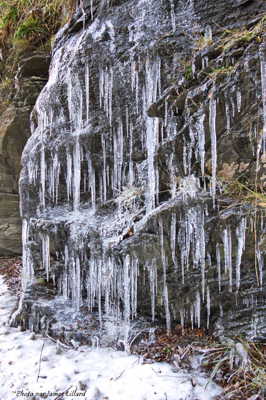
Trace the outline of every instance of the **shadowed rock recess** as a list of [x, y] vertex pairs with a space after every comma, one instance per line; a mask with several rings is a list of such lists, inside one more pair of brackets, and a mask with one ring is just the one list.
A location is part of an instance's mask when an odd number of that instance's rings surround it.
[[[0, 85], [0, 111], [1, 115], [0, 126], [0, 256], [21, 255], [21, 219], [19, 213], [18, 179], [21, 167], [20, 164], [21, 154], [26, 142], [30, 135], [30, 114], [38, 96], [47, 81], [48, 76], [49, 58], [44, 52], [40, 53], [32, 51], [28, 55], [24, 54], [15, 60], [10, 56], [6, 59], [0, 57], [0, 75], [2, 79]], [[12, 67], [15, 84], [8, 77], [5, 70]]]
[[21, 207], [23, 219], [23, 296], [11, 323], [37, 331], [47, 331], [54, 336], [67, 335], [81, 340], [106, 342], [108, 335], [127, 344], [138, 323], [149, 326], [163, 322], [169, 331], [176, 323], [209, 329], [219, 336], [243, 335], [252, 340], [266, 339], [266, 320], [264, 264], [266, 245], [264, 234], [264, 205], [258, 194], [253, 201], [246, 202], [230, 193], [233, 183], [253, 188], [252, 193], [261, 192], [265, 186], [266, 90], [265, 1], [207, 0], [110, 0], [92, 1], [77, 9], [70, 22], [61, 29], [55, 40], [48, 82], [39, 96], [32, 114], [32, 134], [25, 147], [22, 159], [23, 168], [20, 180]]

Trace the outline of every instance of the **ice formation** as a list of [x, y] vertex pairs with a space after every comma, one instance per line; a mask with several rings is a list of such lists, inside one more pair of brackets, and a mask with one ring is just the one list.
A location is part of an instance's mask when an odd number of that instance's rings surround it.
[[[24, 151], [21, 182], [23, 229], [23, 286], [24, 290], [34, 282], [36, 271], [35, 251], [38, 246], [44, 276], [48, 282], [55, 277], [57, 294], [71, 302], [76, 313], [86, 306], [91, 313], [97, 310], [100, 326], [107, 315], [126, 324], [138, 316], [140, 287], [147, 292], [152, 320], [154, 321], [162, 304], [167, 328], [170, 332], [172, 315], [170, 300], [170, 274], [185, 287], [188, 275], [195, 274], [196, 294], [192, 304], [187, 304], [185, 298], [179, 309], [181, 322], [201, 327], [203, 310], [207, 310], [207, 328], [210, 324], [213, 293], [222, 292], [224, 288], [237, 292], [241, 290], [241, 264], [245, 248], [246, 219], [241, 214], [237, 216], [237, 226], [232, 225], [229, 219], [219, 223], [220, 237], [213, 239], [206, 226], [211, 219], [210, 215], [216, 208], [218, 181], [217, 128], [218, 96], [215, 86], [208, 90], [208, 84], [201, 89], [208, 92], [207, 108], [200, 105], [192, 118], [188, 106], [184, 126], [177, 131], [177, 118], [164, 84], [166, 69], [162, 57], [151, 53], [141, 57], [132, 47], [127, 61], [104, 59], [102, 65], [94, 65], [86, 51], [86, 42], [98, 43], [108, 31], [108, 45], [112, 54], [116, 34], [111, 21], [100, 21], [96, 17], [90, 26], [67, 39], [63, 48], [55, 48], [48, 83], [38, 99], [34, 112], [35, 118], [32, 135]], [[228, 88], [225, 106], [225, 127], [229, 133], [234, 116], [242, 110], [241, 90], [237, 89], [235, 98]], [[139, 255], [138, 245], [126, 248], [125, 240], [143, 234], [145, 221], [148, 227], [144, 233], [150, 238], [156, 238], [152, 247], [147, 246], [146, 259]], [[136, 26], [131, 27], [128, 34], [130, 43], [141, 39], [139, 34], [149, 2], [142, 2], [143, 7]], [[265, 115], [265, 59], [261, 56], [261, 69], [263, 106]], [[177, 27], [174, 3], [170, 0], [170, 17], [173, 30]], [[257, 250], [260, 283], [263, 278], [263, 255]], [[210, 254], [206, 244], [213, 240], [214, 251]], [[209, 281], [208, 274], [213, 266], [215, 271], [213, 281]], [[119, 93], [126, 90], [125, 105], [121, 102]], [[213, 32], [207, 26], [205, 37], [210, 40]], [[207, 157], [210, 158], [210, 176], [206, 172]], [[174, 152], [174, 141], [179, 137], [179, 148]], [[168, 208], [170, 219], [163, 213], [165, 204]], [[165, 182], [164, 169], [172, 178]], [[91, 0], [91, 16], [94, 16], [94, 2]], [[167, 155], [162, 162], [161, 152]], [[129, 333], [125, 327], [125, 341]]]

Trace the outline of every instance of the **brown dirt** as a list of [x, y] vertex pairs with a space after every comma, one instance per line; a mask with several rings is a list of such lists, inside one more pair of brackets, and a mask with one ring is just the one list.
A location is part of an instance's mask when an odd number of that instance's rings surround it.
[[4, 279], [8, 287], [12, 293], [18, 296], [20, 294], [21, 288], [21, 278], [22, 262], [21, 257], [9, 258], [2, 258], [1, 256], [0, 261], [0, 274], [4, 276]]

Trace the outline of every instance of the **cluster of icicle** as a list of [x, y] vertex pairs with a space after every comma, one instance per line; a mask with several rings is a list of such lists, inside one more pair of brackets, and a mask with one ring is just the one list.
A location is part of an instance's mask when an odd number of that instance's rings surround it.
[[[32, 136], [40, 138], [37, 151], [28, 157], [26, 167], [30, 185], [39, 189], [39, 207], [37, 211], [40, 216], [47, 206], [57, 208], [59, 195], [64, 189], [62, 185], [66, 186], [66, 200], [75, 212], [82, 213], [81, 204], [81, 193], [88, 193], [88, 204], [94, 211], [101, 204], [117, 196], [124, 186], [133, 186], [135, 182], [135, 167], [132, 155], [134, 122], [127, 111], [125, 117], [118, 120], [113, 119], [113, 93], [114, 81], [120, 79], [112, 65], [99, 68], [98, 75], [92, 77], [89, 64], [85, 62], [83, 66], [83, 74], [74, 72], [70, 64], [65, 83], [67, 87], [67, 112], [62, 111], [55, 116], [52, 108], [38, 101], [36, 105], [38, 124]], [[201, 274], [201, 290], [197, 291], [194, 302], [188, 310], [180, 309], [181, 322], [190, 318], [192, 326], [200, 326], [202, 305], [207, 307], [207, 326], [209, 325], [211, 302], [211, 291], [205, 274], [212, 261], [205, 247], [207, 236], [205, 229], [205, 220], [209, 210], [200, 204], [189, 208], [181, 221], [179, 214], [173, 212], [170, 230], [172, 260], [168, 259], [165, 253], [165, 231], [170, 228], [165, 226], [163, 220], [159, 219], [159, 229], [161, 252], [161, 258], [149, 260], [145, 265], [140, 265], [137, 256], [127, 255], [119, 265], [116, 258], [108, 253], [87, 255], [87, 234], [75, 241], [75, 237], [71, 237], [59, 256], [64, 260], [65, 268], [58, 282], [58, 291], [67, 299], [71, 298], [77, 312], [84, 303], [93, 311], [97, 305], [100, 323], [104, 313], [128, 320], [136, 317], [138, 304], [138, 279], [140, 268], [148, 271], [151, 309], [151, 316], [155, 321], [158, 298], [157, 265], [162, 266], [163, 272], [162, 301], [164, 305], [167, 330], [171, 329], [171, 317], [167, 279], [168, 266], [171, 262], [184, 283], [187, 270], [198, 269]], [[144, 63], [140, 60], [132, 59], [127, 67], [131, 72], [131, 96], [133, 100], [136, 114], [145, 122], [142, 134], [142, 147], [147, 153], [147, 171], [148, 176], [145, 202], [146, 214], [151, 213], [159, 204], [159, 173], [156, 155], [159, 145], [177, 136], [176, 127], [173, 121], [173, 112], [165, 100], [165, 118], [152, 118], [147, 115], [147, 111], [162, 95], [161, 80], [162, 60], [158, 57], [151, 59], [147, 57]], [[210, 194], [215, 205], [217, 180], [216, 105], [215, 91], [209, 97], [209, 127], [206, 134], [205, 114], [200, 108], [197, 114], [198, 118], [190, 121], [189, 140], [184, 139], [183, 165], [186, 176], [182, 187], [178, 188], [176, 179], [172, 179], [171, 188], [171, 196], [173, 200], [182, 190], [185, 203], [187, 197], [196, 196], [195, 179], [191, 174], [193, 156], [199, 161], [203, 178], [205, 174], [205, 136], [209, 135], [211, 141], [212, 171]], [[233, 291], [233, 277], [235, 277], [235, 290], [239, 291], [241, 280], [241, 261], [245, 246], [246, 217], [241, 217], [234, 234], [237, 239], [236, 254], [232, 254], [232, 229], [229, 224], [224, 228], [222, 243], [216, 245], [217, 289], [222, 291], [222, 281], [227, 279], [229, 290]], [[89, 149], [85, 146], [83, 138], [90, 130], [90, 119], [94, 112], [94, 105], [91, 100], [90, 89], [92, 79], [99, 81], [98, 105], [105, 114], [112, 133], [112, 144], [103, 134], [101, 138], [102, 154], [102, 168], [96, 170]], [[24, 273], [23, 284], [24, 288], [34, 280], [34, 267], [29, 242], [31, 234], [31, 219], [23, 218], [23, 259]], [[43, 268], [46, 272], [46, 279], [50, 279], [50, 239], [48, 231], [38, 233], [40, 237]], [[55, 55], [48, 88], [59, 79], [60, 58]], [[61, 127], [60, 135], [72, 139], [54, 143], [49, 149], [46, 145], [54, 134], [54, 127]], [[175, 154], [169, 157], [169, 176], [175, 177]], [[84, 30], [71, 53], [78, 52], [80, 43], [85, 40], [88, 32]], [[262, 282], [263, 258], [258, 250], [259, 278]], [[239, 112], [241, 107], [241, 95], [237, 93], [237, 107]], [[108, 146], [112, 148], [112, 161], [108, 160]], [[265, 83], [263, 77], [263, 104], [265, 108]], [[141, 85], [140, 73], [145, 74], [144, 84]], [[265, 61], [262, 59], [262, 77], [265, 70]], [[81, 165], [86, 160], [87, 170], [83, 171]], [[112, 32], [113, 28], [110, 23], [104, 27]], [[65, 181], [60, 183], [60, 175], [65, 176]], [[174, 26], [173, 5], [171, 11]], [[98, 32], [89, 32], [97, 37]], [[86, 297], [82, 298], [85, 287]]]

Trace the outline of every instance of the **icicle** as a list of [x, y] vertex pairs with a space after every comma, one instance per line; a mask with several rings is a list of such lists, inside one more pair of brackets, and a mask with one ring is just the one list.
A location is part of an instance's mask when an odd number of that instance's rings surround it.
[[208, 67], [209, 63], [209, 57], [208, 56], [204, 56], [202, 60], [202, 68], [204, 69]]
[[235, 102], [233, 98], [232, 97], [231, 95], [229, 98], [230, 99], [232, 114], [233, 119], [235, 116]]
[[164, 126], [167, 127], [168, 119], [168, 102], [166, 98], [165, 100], [165, 105], [164, 120]]
[[236, 94], [237, 98], [237, 106], [238, 114], [241, 110], [241, 91], [239, 90], [238, 89]]
[[151, 306], [152, 320], [154, 323], [155, 319], [155, 306], [156, 302], [157, 286], [157, 272], [155, 259], [154, 261], [153, 259], [151, 265], [148, 266], [149, 276], [150, 286], [151, 302]]
[[76, 134], [75, 139], [73, 154], [73, 208], [75, 211], [79, 209], [80, 199], [80, 191], [81, 171], [80, 148], [79, 140], [79, 136], [77, 135]]
[[206, 40], [211, 41], [212, 39], [212, 29], [210, 25], [207, 25], [205, 28], [204, 36]]
[[65, 300], [67, 300], [69, 297], [69, 287], [68, 276], [68, 272], [69, 256], [68, 247], [69, 246], [65, 245], [64, 252], [64, 267], [63, 280], [63, 284], [62, 293]]
[[100, 259], [97, 264], [97, 273], [96, 271], [97, 277], [97, 285], [98, 297], [97, 295], [98, 307], [98, 317], [101, 329], [102, 327], [102, 265], [103, 261], [104, 260]]
[[214, 93], [212, 93], [210, 98], [209, 105], [209, 123], [211, 139], [211, 145], [212, 165], [212, 169], [211, 190], [211, 195], [212, 193], [213, 202], [215, 202], [216, 192], [216, 182], [217, 160], [217, 149], [216, 128], [216, 101], [214, 98]]
[[258, 262], [259, 272], [259, 283], [262, 290], [263, 284], [263, 278], [264, 262], [264, 258], [259, 248], [256, 250], [257, 264]]
[[[176, 217], [176, 213], [172, 213], [171, 224], [170, 233], [171, 231], [171, 239], [170, 243], [171, 247], [172, 257], [175, 269], [176, 272], [178, 267], [177, 265], [176, 246], [176, 223], [177, 225]], [[182, 282], [184, 285], [184, 276], [182, 273]]]
[[116, 132], [114, 132], [113, 139], [113, 146], [114, 168], [114, 173], [113, 190], [115, 191], [119, 191], [120, 193], [122, 186], [122, 172], [124, 151], [123, 150], [124, 146], [123, 141], [124, 143], [123, 132], [123, 126], [121, 118], [118, 125], [118, 128]]
[[200, 293], [198, 290], [196, 294], [195, 311], [197, 323], [198, 328], [200, 328], [201, 324], [201, 300]]
[[131, 316], [132, 318], [136, 318], [137, 314], [137, 301], [138, 281], [138, 260], [133, 258], [131, 263], [130, 274], [131, 295]]
[[129, 123], [129, 185], [132, 186], [133, 186], [134, 182], [134, 171], [132, 158], [133, 148], [133, 127], [132, 123]]
[[190, 140], [191, 141], [187, 142], [186, 153], [186, 157], [187, 159], [186, 164], [188, 169], [187, 172], [188, 175], [191, 175], [192, 159], [193, 149], [194, 151], [195, 145], [195, 136], [196, 136], [192, 125], [190, 124], [189, 128], [189, 132]]
[[204, 222], [200, 224], [200, 235], [199, 239], [200, 249], [200, 264], [201, 268], [202, 286], [202, 300], [204, 300], [205, 294], [205, 250], [206, 252], [205, 245], [205, 237]]
[[241, 275], [240, 270], [241, 262], [243, 251], [245, 247], [245, 240], [246, 222], [246, 218], [242, 218], [240, 223], [238, 227], [236, 228], [236, 232], [238, 244], [236, 262], [236, 288], [238, 291], [240, 287]]
[[45, 232], [43, 233], [41, 233], [42, 247], [42, 259], [43, 267], [46, 273], [46, 277], [47, 283], [49, 280], [50, 262], [50, 239], [49, 235]]
[[218, 282], [219, 294], [221, 291], [221, 260], [220, 247], [218, 243], [216, 245], [216, 258], [217, 266], [218, 278]]
[[93, 2], [95, 1], [91, 0], [90, 1], [90, 7], [91, 19], [93, 19]]
[[96, 185], [95, 170], [92, 164], [90, 153], [87, 154], [88, 166], [88, 174], [89, 184], [91, 195], [91, 200], [92, 208], [95, 209], [96, 207]]
[[81, 87], [79, 86], [77, 86], [78, 97], [79, 101], [79, 109], [78, 107], [79, 112], [77, 113], [78, 117], [76, 129], [80, 130], [82, 129], [84, 124], [83, 121], [83, 91]]
[[73, 291], [72, 295], [72, 299], [76, 311], [79, 311], [81, 304], [81, 279], [80, 260], [78, 256], [73, 259], [72, 281], [72, 287]]
[[183, 163], [184, 171], [185, 175], [188, 175], [189, 173], [189, 167], [187, 161], [187, 145], [188, 144], [184, 143], [183, 148]]
[[136, 87], [136, 75], [137, 71], [136, 62], [137, 61], [133, 60], [131, 62], [131, 87], [132, 93]]
[[229, 104], [226, 100], [225, 104], [226, 118], [226, 125], [227, 133], [229, 133], [231, 128], [230, 110]]
[[179, 312], [180, 314], [180, 321], [182, 329], [182, 336], [184, 333], [184, 325], [185, 317], [185, 313], [183, 308], [181, 308]]
[[74, 117], [73, 112], [74, 114], [73, 105], [72, 92], [73, 90], [72, 85], [71, 72], [69, 69], [68, 74], [67, 85], [67, 96], [68, 104], [69, 118], [70, 130], [74, 129]]
[[41, 152], [40, 170], [41, 180], [41, 204], [44, 209], [45, 207], [45, 201], [46, 183], [46, 163], [45, 156], [44, 143], [42, 143]]
[[196, 123], [195, 128], [197, 132], [198, 141], [197, 148], [198, 146], [198, 151], [201, 167], [201, 173], [203, 178], [205, 174], [205, 131], [204, 126], [205, 114], [202, 114]]
[[146, 146], [148, 154], [148, 186], [147, 209], [148, 212], [152, 210], [155, 206], [155, 201], [157, 194], [158, 187], [156, 183], [158, 179], [155, 163], [155, 155], [157, 143], [158, 138], [159, 134], [160, 123], [158, 118], [150, 118], [146, 113], [147, 109], [156, 101], [158, 95], [160, 95], [161, 80], [160, 69], [161, 62], [159, 58], [155, 62], [151, 62], [147, 58], [146, 65], [146, 75], [145, 80], [146, 92], [143, 93], [143, 108], [144, 115], [146, 122]]
[[209, 286], [207, 286], [206, 302], [207, 312], [207, 329], [209, 329], [210, 315], [211, 308], [211, 304], [210, 291]]
[[34, 278], [34, 271], [32, 263], [31, 255], [30, 250], [28, 246], [29, 236], [29, 224], [27, 220], [28, 219], [23, 219], [22, 224], [22, 250], [23, 254], [22, 259], [23, 268], [22, 273], [22, 290], [25, 291], [28, 283], [32, 283]]
[[129, 322], [130, 318], [130, 283], [129, 274], [131, 263], [131, 261], [129, 255], [127, 255], [124, 261], [124, 283], [123, 281], [124, 294], [123, 298], [124, 308], [123, 312], [124, 320], [127, 322]]
[[111, 126], [112, 124], [112, 101], [113, 85], [113, 70], [111, 67], [110, 71], [109, 88], [108, 87], [109, 93], [108, 92], [109, 105], [108, 110], [109, 116], [109, 121]]
[[172, 0], [170, 0], [171, 10], [171, 15], [172, 29], [174, 33], [176, 30], [176, 23], [175, 14], [174, 1]]
[[166, 277], [167, 269], [167, 264], [164, 246], [164, 241], [163, 222], [160, 218], [159, 223], [160, 240], [161, 248], [161, 255], [163, 270], [163, 296], [164, 300], [165, 314], [167, 331], [169, 334], [171, 330], [171, 320], [169, 306], [168, 292], [167, 281], [167, 275]]
[[262, 45], [260, 47], [261, 70], [261, 80], [262, 96], [263, 116], [263, 131], [262, 135], [263, 145], [263, 150], [265, 153], [266, 145], [266, 47], [265, 40]]
[[227, 226], [223, 233], [224, 253], [225, 268], [225, 272], [229, 277], [229, 291], [232, 291], [232, 246], [231, 235], [231, 231], [230, 227]]
[[89, 117], [90, 99], [90, 76], [89, 65], [90, 64], [86, 63], [85, 68], [85, 81], [86, 99], [86, 120], [88, 124]]
[[59, 178], [60, 172], [60, 163], [58, 157], [58, 153], [56, 150], [53, 156], [52, 165], [51, 188], [51, 193], [53, 201], [56, 205], [57, 204], [58, 198]]
[[168, 167], [170, 174], [170, 180], [171, 194], [171, 198], [175, 198], [177, 189], [177, 184], [176, 173], [174, 165], [174, 155], [172, 152], [169, 157], [169, 163]]
[[70, 197], [72, 192], [72, 157], [69, 148], [66, 148], [67, 164], [67, 176], [66, 180], [67, 188], [67, 196], [68, 202], [70, 201]]
[[112, 103], [113, 81], [113, 71], [112, 67], [105, 67], [105, 70], [100, 69], [99, 85], [100, 101], [100, 105], [101, 109], [103, 107], [106, 114], [109, 120], [110, 125], [112, 125]]
[[27, 171], [29, 178], [29, 183], [35, 185], [37, 181], [38, 169], [39, 169], [38, 164], [30, 159], [27, 164]]
[[194, 306], [192, 303], [190, 306], [190, 314], [191, 328], [194, 329]]
[[106, 165], [106, 148], [105, 139], [103, 135], [101, 135], [102, 148], [103, 156], [103, 169], [102, 173], [103, 189], [103, 201], [106, 202], [107, 200], [107, 188]]

